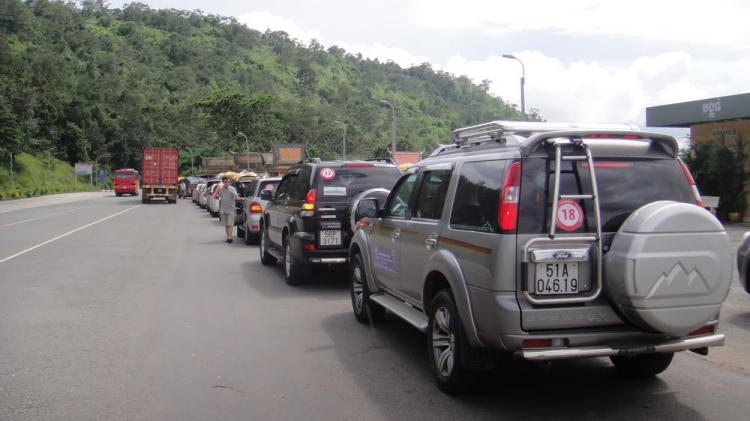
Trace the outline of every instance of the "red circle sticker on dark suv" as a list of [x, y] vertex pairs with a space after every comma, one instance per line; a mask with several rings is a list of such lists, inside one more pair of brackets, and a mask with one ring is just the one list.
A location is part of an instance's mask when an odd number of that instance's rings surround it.
[[330, 180], [334, 178], [336, 174], [334, 170], [331, 168], [324, 168], [320, 170], [320, 175], [323, 179], [327, 180]]
[[575, 201], [568, 199], [564, 199], [558, 202], [557, 213], [557, 220], [556, 225], [560, 228], [567, 231], [573, 231], [577, 229], [582, 225], [583, 219], [583, 211], [580, 205]]

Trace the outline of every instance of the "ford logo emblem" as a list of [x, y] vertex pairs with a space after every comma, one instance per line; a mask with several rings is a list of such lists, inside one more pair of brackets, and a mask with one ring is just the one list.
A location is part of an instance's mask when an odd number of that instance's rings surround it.
[[573, 257], [573, 253], [566, 251], [556, 251], [558, 252], [553, 252], [551, 255], [552, 258], [558, 260], [567, 260]]

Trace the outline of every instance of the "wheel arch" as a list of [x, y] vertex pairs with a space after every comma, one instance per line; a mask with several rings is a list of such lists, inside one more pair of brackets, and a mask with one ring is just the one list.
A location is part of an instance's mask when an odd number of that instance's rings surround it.
[[457, 308], [468, 339], [471, 345], [475, 347], [483, 347], [484, 345], [479, 337], [474, 318], [471, 301], [465, 276], [457, 259], [453, 254], [445, 250], [438, 250], [430, 257], [425, 268], [423, 278], [422, 302], [425, 313], [429, 313], [429, 309], [432, 299], [438, 292], [446, 287], [450, 288], [456, 302]]

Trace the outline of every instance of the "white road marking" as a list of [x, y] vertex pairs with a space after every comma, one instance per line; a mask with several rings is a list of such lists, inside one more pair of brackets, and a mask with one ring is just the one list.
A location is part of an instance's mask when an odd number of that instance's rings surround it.
[[89, 205], [91, 206], [87, 206], [79, 208], [69, 210], [57, 213], [39, 217], [21, 221], [1, 226], [0, 227], [1, 228], [7, 227], [19, 224], [49, 217], [62, 214], [65, 213], [86, 208], [93, 206], [94, 205]]
[[76, 232], [101, 222], [119, 215], [133, 209], [134, 209], [142, 205], [137, 205], [127, 209], [94, 222], [49, 240], [28, 249], [8, 257], [0, 261], [1, 264], [16, 257], [26, 253], [47, 244], [69, 235]]

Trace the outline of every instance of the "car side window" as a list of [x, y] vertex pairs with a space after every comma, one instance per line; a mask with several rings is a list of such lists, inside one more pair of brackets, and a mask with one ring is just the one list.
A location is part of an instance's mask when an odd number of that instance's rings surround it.
[[451, 170], [436, 170], [424, 172], [414, 216], [415, 218], [430, 219], [441, 219], [443, 207], [452, 172]]
[[306, 197], [310, 189], [310, 180], [312, 172], [310, 166], [305, 166], [300, 169], [295, 182], [292, 188], [288, 189], [288, 193], [291, 200], [305, 200]]
[[289, 175], [282, 180], [277, 191], [275, 198], [275, 200], [287, 200], [290, 198], [288, 193], [297, 177], [296, 175]]
[[386, 209], [385, 216], [390, 217], [404, 218], [406, 216], [411, 195], [412, 190], [417, 177], [417, 173], [413, 173], [402, 179], [400, 183], [396, 188], [391, 197]]
[[450, 228], [454, 229], [485, 232], [499, 232], [498, 221], [498, 209], [502, 187], [503, 175], [505, 171], [505, 161], [482, 161], [465, 163], [461, 168], [461, 173], [459, 178], [450, 218]]

